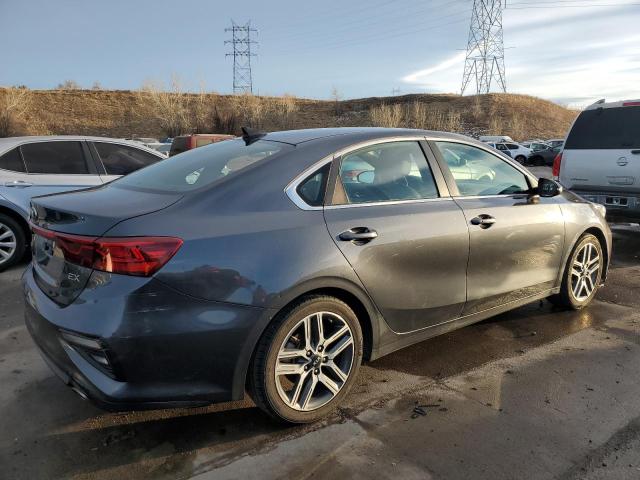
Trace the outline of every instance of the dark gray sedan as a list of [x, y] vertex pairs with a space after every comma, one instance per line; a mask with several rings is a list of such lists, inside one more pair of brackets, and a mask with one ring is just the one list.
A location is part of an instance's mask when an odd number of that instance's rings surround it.
[[27, 326], [48, 364], [76, 392], [111, 410], [203, 405], [242, 398], [246, 387], [259, 406], [278, 419], [298, 423], [315, 421], [340, 403], [354, 382], [361, 362], [376, 359], [395, 350], [543, 298], [574, 310], [588, 305], [605, 279], [611, 251], [611, 236], [602, 207], [583, 200], [549, 179], [536, 180], [528, 171], [479, 142], [459, 135], [413, 130], [358, 128], [303, 130], [264, 134], [246, 130], [244, 137], [189, 151], [92, 190], [41, 197], [32, 201], [33, 261], [23, 276]]

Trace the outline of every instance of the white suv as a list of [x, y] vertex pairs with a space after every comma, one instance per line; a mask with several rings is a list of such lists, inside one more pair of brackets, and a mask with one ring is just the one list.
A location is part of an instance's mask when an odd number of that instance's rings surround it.
[[567, 188], [579, 194], [588, 200], [605, 205], [610, 213], [626, 216], [640, 217], [640, 100], [635, 100], [606, 103], [602, 100], [586, 108], [576, 119], [569, 133], [563, 150], [554, 161], [553, 175]]
[[501, 142], [497, 143], [493, 142], [484, 142], [492, 147], [501, 151], [505, 153], [509, 156], [514, 159], [518, 162], [524, 165], [527, 159], [532, 152], [532, 150], [515, 142]]

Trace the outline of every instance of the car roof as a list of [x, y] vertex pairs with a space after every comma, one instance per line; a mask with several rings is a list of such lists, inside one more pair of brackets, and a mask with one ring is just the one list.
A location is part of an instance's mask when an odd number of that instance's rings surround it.
[[427, 137], [432, 137], [458, 139], [464, 138], [468, 140], [470, 138], [458, 134], [442, 132], [413, 129], [390, 128], [368, 127], [340, 127], [338, 128], [321, 128], [281, 131], [268, 133], [262, 138], [265, 140], [274, 141], [296, 145], [314, 140], [325, 139], [331, 137], [342, 137], [339, 139], [347, 141], [352, 138], [358, 141], [372, 140], [377, 138], [396, 137], [423, 135]]
[[158, 152], [145, 146], [140, 142], [116, 138], [92, 136], [72, 135], [51, 135], [49, 136], [21, 136], [0, 138], [0, 154], [18, 145], [29, 143], [48, 141], [97, 141], [124, 144], [129, 145], [158, 155]]
[[601, 108], [615, 108], [631, 106], [640, 106], [640, 99], [630, 100], [623, 100], [614, 102], [610, 102], [606, 103], [603, 99], [585, 108], [585, 110], [593, 110]]

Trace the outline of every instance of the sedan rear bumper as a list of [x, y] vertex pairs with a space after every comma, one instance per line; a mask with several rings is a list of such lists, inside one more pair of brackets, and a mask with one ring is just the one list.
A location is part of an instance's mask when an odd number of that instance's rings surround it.
[[58, 377], [83, 397], [87, 397], [103, 409], [114, 411], [195, 406], [243, 398], [246, 369], [263, 321], [264, 309], [195, 299], [179, 293], [157, 281], [145, 279], [144, 292], [138, 289], [118, 298], [96, 295], [96, 291], [108, 285], [83, 292], [73, 304], [61, 308], [43, 293], [34, 281], [32, 271], [29, 267], [23, 277], [25, 300], [25, 323], [46, 362]]

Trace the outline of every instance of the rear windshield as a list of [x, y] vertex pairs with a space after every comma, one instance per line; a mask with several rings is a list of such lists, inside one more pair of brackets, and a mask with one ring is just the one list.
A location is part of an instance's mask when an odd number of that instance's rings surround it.
[[140, 188], [172, 192], [185, 192], [197, 189], [207, 185], [225, 176], [241, 170], [250, 165], [267, 158], [274, 157], [294, 147], [287, 144], [261, 140], [247, 146], [242, 138], [217, 143], [197, 149], [190, 150], [178, 156], [172, 157], [132, 173], [114, 182], [117, 186]]
[[579, 116], [570, 132], [566, 142], [565, 149], [635, 149], [640, 148], [640, 107], [617, 107], [583, 111]]

